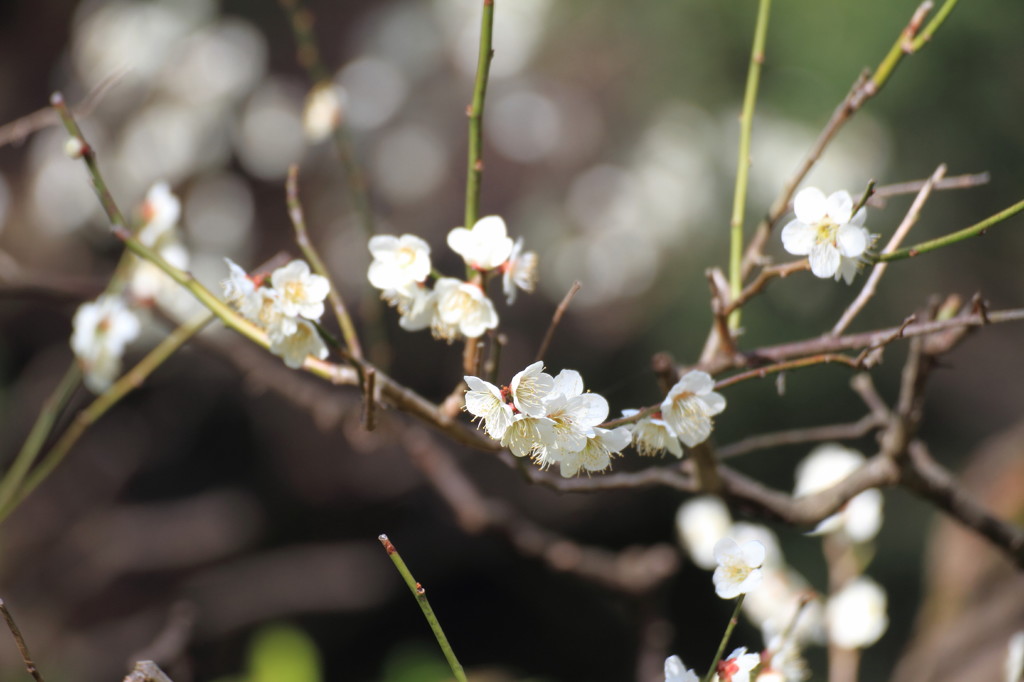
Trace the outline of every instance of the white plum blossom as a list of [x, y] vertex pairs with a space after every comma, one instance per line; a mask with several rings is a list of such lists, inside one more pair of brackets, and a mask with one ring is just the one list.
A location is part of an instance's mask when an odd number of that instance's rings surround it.
[[563, 369], [554, 379], [554, 386], [546, 401], [546, 417], [553, 422], [553, 440], [546, 442], [537, 455], [539, 462], [545, 467], [561, 461], [563, 455], [579, 452], [586, 445], [587, 439], [596, 434], [594, 428], [607, 418], [609, 410], [607, 399], [597, 394], [583, 392], [583, 379], [576, 370]]
[[149, 247], [154, 247], [167, 231], [172, 230], [178, 223], [181, 213], [181, 203], [177, 196], [171, 191], [168, 183], [161, 181], [151, 186], [142, 205], [141, 213], [144, 223], [139, 229], [137, 235], [140, 242]]
[[311, 273], [309, 265], [303, 260], [294, 260], [284, 266], [275, 269], [270, 278], [273, 288], [280, 293], [281, 312], [288, 317], [302, 317], [317, 321], [324, 313], [324, 301], [328, 294], [330, 287], [327, 279], [319, 275]]
[[135, 314], [127, 308], [121, 297], [113, 294], [103, 294], [95, 301], [82, 304], [77, 310], [72, 320], [73, 332], [69, 343], [83, 371], [83, 379], [87, 388], [95, 393], [103, 393], [120, 374], [122, 356], [126, 345], [136, 338], [140, 329], [140, 323]]
[[465, 395], [465, 409], [475, 417], [483, 420], [487, 434], [492, 438], [500, 440], [512, 424], [514, 414], [512, 406], [507, 403], [502, 390], [498, 387], [475, 376], [465, 376], [464, 380], [469, 388]]
[[775, 637], [769, 642], [765, 656], [762, 661], [764, 665], [758, 673], [756, 682], [802, 682], [810, 677], [810, 671], [800, 649], [791, 639], [783, 641], [781, 637]]
[[700, 682], [700, 678], [696, 671], [686, 668], [679, 656], [674, 655], [669, 657], [665, 660], [664, 667], [665, 682]]
[[[794, 497], [801, 497], [822, 491], [840, 482], [865, 463], [866, 459], [861, 453], [841, 445], [826, 443], [815, 448], [797, 467]], [[813, 534], [841, 533], [851, 541], [860, 543], [872, 540], [881, 528], [883, 496], [879, 490], [871, 489], [863, 492], [848, 501], [840, 511], [822, 521], [814, 530]]]
[[431, 327], [435, 337], [451, 341], [461, 334], [467, 338], [477, 338], [489, 329], [496, 328], [499, 320], [493, 304], [480, 287], [455, 278], [446, 278], [438, 279], [435, 285], [436, 307]]
[[829, 641], [842, 648], [853, 649], [866, 648], [878, 641], [888, 627], [887, 598], [884, 589], [877, 583], [868, 577], [860, 576], [849, 583], [838, 592], [830, 597], [826, 606]]
[[822, 600], [816, 599], [804, 603], [814, 593], [805, 578], [791, 567], [766, 565], [762, 568], [763, 578], [757, 589], [747, 595], [743, 605], [744, 614], [753, 624], [761, 629], [764, 641], [769, 641], [786, 631], [788, 640], [800, 645], [825, 643], [824, 609]]
[[[640, 456], [653, 456], [663, 453], [666, 449], [679, 459], [683, 456], [683, 449], [678, 437], [669, 425], [662, 419], [653, 415], [640, 419], [628, 427], [631, 431], [633, 444]], [[640, 412], [635, 409], [623, 409], [622, 413], [623, 417], [632, 417]]]
[[507, 235], [507, 229], [504, 221], [500, 216], [493, 215], [480, 218], [471, 229], [456, 227], [449, 232], [447, 242], [450, 248], [461, 256], [469, 267], [479, 270], [490, 270], [499, 266], [507, 261], [513, 250], [513, 242]]
[[402, 289], [410, 284], [424, 282], [431, 272], [430, 247], [425, 241], [415, 235], [405, 234], [400, 237], [389, 235], [376, 235], [370, 238], [368, 246], [373, 258], [368, 270], [368, 278], [372, 286], [385, 291]]
[[706, 440], [710, 436], [713, 426], [712, 417], [722, 412], [726, 406], [726, 400], [721, 394], [714, 392], [714, 381], [710, 375], [703, 371], [693, 370], [684, 375], [671, 389], [661, 405], [662, 418], [685, 445], [692, 448]]
[[747, 653], [746, 647], [739, 647], [731, 652], [727, 657], [718, 664], [717, 675], [720, 682], [749, 682], [751, 671], [760, 664], [761, 660], [759, 653]]
[[676, 514], [676, 529], [680, 542], [696, 565], [705, 570], [714, 569], [717, 565], [714, 551], [717, 542], [728, 534], [733, 522], [728, 507], [718, 496], [702, 495], [691, 499], [681, 505]]
[[507, 447], [514, 456], [536, 458], [542, 450], [546, 450], [546, 444], [553, 442], [555, 437], [553, 420], [543, 417], [535, 418], [520, 414], [515, 416], [511, 425], [505, 432], [500, 442], [503, 447]]
[[750, 541], [741, 546], [733, 538], [725, 537], [717, 542], [713, 551], [718, 565], [713, 574], [713, 581], [717, 595], [723, 599], [731, 599], [755, 589], [761, 582], [763, 575], [761, 568], [765, 557], [765, 548], [760, 542]]
[[223, 258], [229, 269], [229, 276], [220, 282], [227, 303], [241, 310], [245, 305], [246, 300], [253, 296], [257, 285], [244, 269], [229, 258]]
[[341, 123], [344, 110], [345, 92], [339, 85], [329, 81], [319, 83], [312, 88], [306, 97], [302, 121], [306, 139], [314, 143], [327, 139]]
[[808, 256], [812, 273], [819, 278], [842, 277], [849, 285], [855, 276], [863, 256], [873, 241], [873, 237], [864, 226], [866, 211], [863, 207], [853, 215], [854, 201], [847, 191], [841, 190], [826, 197], [822, 191], [809, 186], [798, 193], [794, 201], [794, 210], [796, 217], [783, 228], [781, 235], [784, 248], [791, 254]]
[[1013, 634], [1009, 640], [1006, 658], [1004, 662], [1005, 674], [1005, 682], [1020, 682], [1024, 677], [1024, 629]]
[[509, 258], [502, 266], [502, 286], [508, 305], [513, 305], [519, 288], [531, 294], [535, 289], [537, 277], [538, 256], [534, 251], [522, 252], [523, 240], [520, 236], [514, 244]]
[[418, 331], [429, 328], [432, 324], [436, 313], [436, 296], [434, 291], [423, 285], [414, 283], [409, 285], [403, 290], [392, 290], [381, 295], [388, 301], [388, 295], [393, 292], [398, 300], [397, 307], [400, 314], [399, 321], [399, 326], [406, 331]]
[[295, 318], [295, 329], [291, 334], [280, 336], [271, 336], [270, 352], [281, 357], [287, 366], [296, 370], [302, 366], [307, 356], [311, 355], [321, 360], [327, 358], [328, 350], [316, 329], [310, 321], [300, 318]]
[[560, 475], [565, 478], [570, 478], [579, 474], [582, 469], [588, 472], [599, 472], [610, 468], [612, 454], [618, 453], [630, 443], [631, 435], [626, 427], [620, 427], [611, 430], [595, 427], [592, 435], [587, 438], [583, 448], [575, 452], [562, 452], [559, 462]]
[[252, 278], [239, 266], [229, 259], [225, 259], [229, 270], [229, 277], [221, 282], [226, 300], [244, 316], [265, 330], [270, 341], [270, 351], [282, 358], [287, 366], [294, 369], [300, 368], [309, 354], [321, 360], [327, 357], [328, 350], [313, 321], [317, 321], [324, 311], [323, 301], [330, 286], [325, 278], [311, 273], [307, 263], [298, 259], [276, 270], [268, 278], [271, 286], [262, 286], [258, 284], [264, 277]]
[[509, 387], [514, 406], [517, 411], [532, 417], [540, 417], [545, 415], [546, 409], [545, 400], [551, 392], [554, 386], [554, 380], [550, 375], [543, 372], [543, 361], [537, 361], [515, 375]]

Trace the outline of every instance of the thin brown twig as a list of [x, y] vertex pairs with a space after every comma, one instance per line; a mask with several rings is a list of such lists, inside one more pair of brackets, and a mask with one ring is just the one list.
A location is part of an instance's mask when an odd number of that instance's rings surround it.
[[721, 460], [735, 457], [753, 452], [791, 445], [816, 442], [852, 440], [863, 437], [884, 424], [877, 414], [869, 413], [854, 422], [813, 427], [806, 427], [756, 435], [716, 448], [716, 455]]
[[[51, 107], [47, 106], [8, 123], [0, 127], [0, 147], [10, 144], [20, 144], [30, 135], [40, 130], [60, 123], [60, 118]], [[112, 74], [96, 85], [93, 89], [78, 105], [73, 108], [76, 116], [84, 118], [90, 114], [101, 100], [124, 76], [127, 71], [119, 71]]]
[[556, 328], [564, 315], [571, 301], [581, 288], [581, 283], [575, 280], [568, 292], [556, 308], [551, 321], [536, 355], [535, 361], [543, 360], [551, 342]]
[[785, 278], [794, 273], [811, 269], [807, 258], [803, 258], [799, 260], [763, 268], [755, 279], [743, 289], [739, 296], [728, 305], [727, 312], [744, 305], [755, 296], [762, 292], [771, 280], [777, 278]]
[[[898, 183], [894, 183], [877, 187], [868, 201], [868, 205], [877, 208], [883, 208], [886, 204], [887, 199], [893, 196], [908, 194], [917, 194], [930, 179], [925, 179]], [[942, 178], [933, 184], [933, 191], [973, 188], [990, 182], [990, 176], [988, 171], [976, 174], [966, 174]]]
[[[919, 191], [903, 219], [884, 248], [882, 253], [888, 253], [897, 249], [912, 228], [917, 222], [924, 205], [929, 197], [934, 186], [945, 174], [946, 170], [945, 164], [940, 164]], [[870, 275], [856, 298], [847, 308], [829, 333], [833, 336], [837, 336], [847, 329], [854, 319], [863, 309], [876, 292], [878, 283], [886, 270], [886, 263], [881, 262], [875, 264]]]
[[374, 431], [376, 424], [376, 371], [374, 367], [369, 367], [364, 371], [363, 382], [363, 391], [364, 395], [363, 421], [364, 428], [368, 431]]
[[647, 594], [662, 584], [678, 570], [678, 552], [666, 544], [628, 548], [620, 552], [582, 545], [564, 536], [557, 534], [530, 520], [502, 501], [484, 497], [474, 483], [461, 469], [450, 453], [435, 442], [430, 435], [418, 428], [406, 428], [401, 433], [402, 442], [412, 461], [453, 511], [459, 524], [467, 533], [478, 534], [488, 530], [500, 532], [522, 555], [539, 559], [556, 571], [569, 573], [610, 589], [630, 594]]
[[0, 599], [0, 610], [13, 637], [27, 671], [36, 682], [45, 682], [44, 678], [33, 660], [27, 647], [27, 645], [15, 621], [4, 600]]
[[308, 234], [298, 188], [298, 164], [290, 164], [288, 171], [286, 185], [286, 199], [289, 215], [296, 237], [296, 241], [315, 273], [325, 278], [329, 284], [328, 298], [331, 302], [339, 328], [345, 340], [348, 352], [357, 359], [362, 359], [362, 351], [357, 332], [338, 289]]

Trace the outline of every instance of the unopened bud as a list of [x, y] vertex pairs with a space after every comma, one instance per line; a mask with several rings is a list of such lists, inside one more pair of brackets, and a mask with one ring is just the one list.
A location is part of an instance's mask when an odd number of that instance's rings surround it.
[[87, 147], [85, 143], [78, 137], [70, 137], [65, 141], [64, 150], [65, 154], [70, 158], [76, 160], [81, 158], [86, 153]]

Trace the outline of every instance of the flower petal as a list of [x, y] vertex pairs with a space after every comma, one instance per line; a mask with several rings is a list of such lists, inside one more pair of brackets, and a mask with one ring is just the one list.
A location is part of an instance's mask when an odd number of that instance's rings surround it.
[[839, 228], [836, 238], [837, 246], [841, 255], [850, 258], [856, 258], [862, 255], [866, 250], [868, 245], [869, 237], [867, 229], [863, 227], [850, 224], [845, 224]]
[[816, 242], [817, 236], [817, 230], [810, 225], [799, 220], [793, 220], [784, 227], [781, 234], [782, 243], [786, 251], [794, 255], [806, 255], [810, 253]]
[[820, 278], [829, 278], [833, 276], [839, 268], [841, 255], [838, 249], [829, 243], [817, 244], [811, 251], [809, 255], [809, 260], [812, 272], [816, 276]]
[[845, 190], [840, 190], [830, 195], [827, 200], [826, 205], [826, 211], [829, 217], [835, 222], [839, 224], [844, 224], [850, 221], [853, 210], [853, 200], [849, 193]]
[[813, 187], [809, 187], [801, 190], [796, 196], [794, 200], [794, 211], [798, 220], [808, 224], [814, 224], [819, 222], [826, 216], [827, 208], [827, 200], [823, 192], [819, 189]]

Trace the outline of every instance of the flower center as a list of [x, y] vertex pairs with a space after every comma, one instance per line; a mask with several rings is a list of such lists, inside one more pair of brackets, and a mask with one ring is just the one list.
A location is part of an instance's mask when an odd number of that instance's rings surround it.
[[411, 266], [415, 260], [416, 256], [416, 253], [414, 249], [407, 247], [400, 247], [398, 250], [396, 259], [400, 267], [405, 268]]
[[827, 243], [836, 244], [836, 238], [839, 226], [838, 224], [826, 218], [818, 224], [817, 228], [816, 243], [820, 244]]

